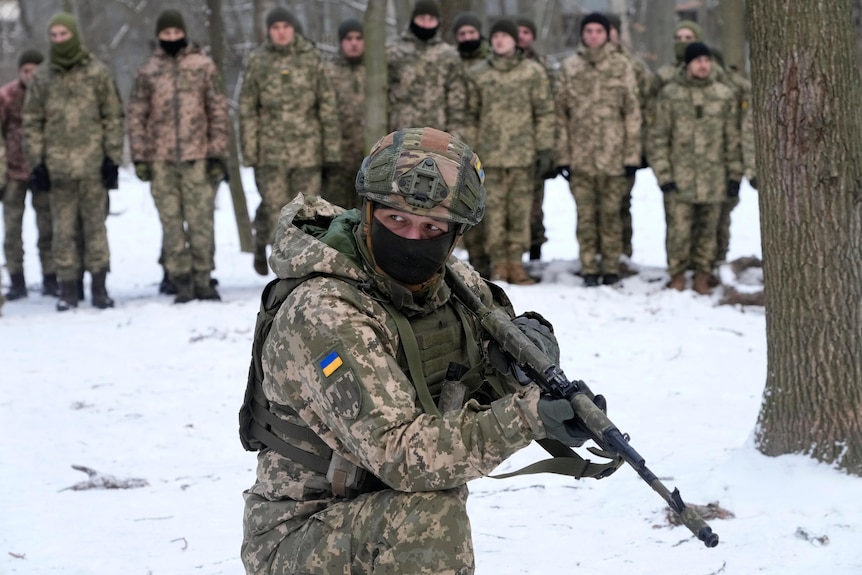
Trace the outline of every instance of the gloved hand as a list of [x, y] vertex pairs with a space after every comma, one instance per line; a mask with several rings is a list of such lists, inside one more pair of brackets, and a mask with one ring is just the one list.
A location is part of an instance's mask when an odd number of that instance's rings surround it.
[[752, 188], [756, 190], [759, 190], [757, 177], [753, 177], [749, 179], [749, 183]]
[[206, 163], [206, 171], [208, 180], [215, 185], [219, 185], [222, 181], [227, 182], [229, 181], [229, 175], [225, 161], [220, 158], [207, 158]]
[[555, 177], [556, 173], [554, 159], [554, 154], [552, 150], [541, 150], [536, 153], [536, 156], [534, 166], [534, 174], [536, 178], [547, 179]]
[[637, 172], [640, 168], [639, 166], [629, 165], [625, 165], [624, 168], [625, 173], [625, 177], [630, 178], [634, 178]]
[[561, 165], [563, 166], [558, 166], [556, 170], [556, 174], [563, 176], [566, 181], [570, 181], [571, 173], [571, 167], [568, 165]]
[[676, 183], [673, 181], [660, 185], [660, 190], [664, 193], [666, 193], [673, 192], [678, 190]]
[[143, 182], [147, 182], [151, 181], [152, 177], [152, 173], [151, 164], [146, 162], [134, 162], [135, 172], [138, 179]]
[[[560, 349], [551, 324], [540, 314], [536, 312], [526, 312], [512, 320], [513, 324], [523, 333], [558, 366], [560, 358]], [[489, 360], [492, 366], [502, 373], [509, 373], [511, 368], [521, 385], [526, 385], [532, 380], [516, 365], [510, 366], [509, 358], [495, 341], [491, 341], [488, 348]]]
[[727, 182], [726, 193], [727, 197], [731, 198], [735, 198], [739, 196], [740, 186], [740, 182], [735, 180], [728, 180]]
[[[574, 410], [570, 402], [564, 399], [555, 399], [543, 394], [540, 398], [537, 408], [540, 418], [544, 424], [547, 436], [560, 442], [570, 447], [579, 447], [592, 437], [575, 417]], [[606, 413], [607, 409], [605, 397], [601, 395], [595, 395], [593, 401], [597, 407]]]
[[111, 158], [105, 156], [102, 163], [101, 170], [101, 178], [103, 186], [106, 190], [113, 190], [118, 189], [118, 167]]
[[51, 188], [50, 176], [46, 164], [42, 163], [32, 170], [29, 183], [31, 190], [35, 192], [49, 192]]

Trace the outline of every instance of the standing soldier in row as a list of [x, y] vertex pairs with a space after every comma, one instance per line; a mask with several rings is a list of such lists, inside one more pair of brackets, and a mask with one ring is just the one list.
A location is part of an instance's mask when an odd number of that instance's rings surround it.
[[742, 167], [735, 95], [731, 89], [717, 80], [709, 50], [704, 43], [694, 42], [687, 46], [684, 57], [684, 65], [676, 79], [665, 85], [656, 101], [654, 122], [650, 129], [649, 150], [650, 162], [664, 196], [667, 235], [666, 247], [670, 280], [668, 287], [680, 291], [686, 287], [685, 271], [692, 267], [695, 271], [693, 289], [700, 295], [710, 294], [708, 282], [715, 256], [717, 227], [724, 198], [738, 195]]
[[576, 53], [562, 62], [556, 90], [557, 104], [557, 160], [560, 170], [571, 173], [570, 185], [577, 205], [577, 237], [580, 253], [581, 271], [585, 286], [612, 285], [620, 280], [620, 257], [623, 248], [620, 212], [623, 198], [629, 191], [629, 179], [634, 176], [641, 163], [641, 118], [635, 74], [630, 63], [609, 42], [610, 23], [603, 14], [593, 13], [584, 17], [581, 23], [581, 44]]
[[58, 296], [59, 290], [52, 252], [52, 226], [49, 194], [31, 189], [29, 182], [31, 170], [27, 163], [23, 147], [23, 134], [21, 113], [27, 89], [37, 66], [45, 59], [39, 51], [30, 49], [21, 53], [18, 60], [18, 78], [0, 87], [0, 125], [6, 149], [5, 160], [6, 175], [3, 202], [5, 238], [4, 245], [6, 265], [11, 281], [11, 286], [6, 296], [10, 300], [16, 300], [28, 296], [23, 266], [24, 252], [22, 238], [26, 196], [29, 188], [32, 208], [35, 212], [38, 235], [37, 245], [42, 271], [42, 295]]
[[[91, 274], [92, 305], [100, 309], [113, 307], [114, 302], [108, 295], [105, 284], [110, 265], [110, 256], [105, 221], [107, 213], [107, 189], [116, 188], [118, 167], [123, 151], [123, 108], [116, 85], [107, 68], [84, 48], [76, 21], [71, 14], [60, 12], [51, 18], [48, 30], [51, 44], [49, 60], [39, 65], [28, 88], [22, 116], [25, 136], [25, 150], [29, 165], [33, 167], [33, 185], [38, 188], [49, 190], [53, 224], [52, 248], [61, 289], [57, 310], [64, 311], [78, 306], [77, 280], [85, 269]], [[83, 234], [83, 262], [76, 245], [77, 233]]]
[[175, 10], [164, 10], [157, 18], [155, 32], [159, 43], [149, 60], [138, 70], [128, 109], [128, 130], [136, 173], [142, 181], [152, 181], [152, 194], [161, 220], [164, 266], [169, 278], [176, 288], [175, 303], [186, 303], [193, 299], [220, 300], [220, 295], [211, 282], [211, 273], [215, 266], [214, 214], [216, 189], [209, 182], [225, 178], [228, 137], [228, 114], [226, 97], [221, 93], [219, 75], [215, 63], [187, 40], [185, 23], [182, 14]]
[[554, 108], [547, 74], [539, 64], [522, 56], [517, 50], [518, 29], [512, 20], [500, 20], [493, 25], [490, 33], [493, 54], [485, 61], [471, 68], [468, 73], [468, 115], [469, 137], [484, 161], [486, 187], [492, 191], [487, 198], [485, 236], [486, 249], [491, 261], [491, 280], [507, 282], [518, 285], [529, 285], [536, 282], [526, 273], [522, 263], [522, 254], [530, 248], [530, 210], [533, 200], [533, 184], [536, 178], [544, 178], [554, 172]]
[[259, 275], [267, 275], [266, 246], [272, 244], [281, 208], [298, 193], [320, 195], [322, 187], [322, 169], [337, 169], [340, 165], [341, 132], [335, 94], [325, 73], [323, 61], [312, 43], [298, 33], [298, 23], [293, 14], [283, 7], [276, 7], [267, 14], [266, 21], [268, 33], [266, 42], [251, 54], [244, 73], [239, 103], [242, 155], [245, 166], [253, 167], [261, 201], [254, 218], [255, 239], [254, 268]]
[[412, 127], [430, 126], [459, 135], [463, 126], [466, 101], [466, 87], [461, 62], [456, 49], [439, 38], [440, 10], [435, 0], [418, 0], [414, 6], [408, 30], [398, 40], [386, 46], [389, 81], [389, 125], [391, 130]]
[[326, 171], [322, 195], [325, 199], [346, 209], [358, 208], [361, 200], [355, 191], [354, 181], [364, 156], [365, 97], [366, 69], [363, 60], [365, 48], [362, 22], [350, 18], [341, 23], [338, 30], [339, 44], [339, 55], [326, 63], [326, 72], [335, 93], [338, 112], [340, 116], [341, 144], [341, 164], [339, 168]]

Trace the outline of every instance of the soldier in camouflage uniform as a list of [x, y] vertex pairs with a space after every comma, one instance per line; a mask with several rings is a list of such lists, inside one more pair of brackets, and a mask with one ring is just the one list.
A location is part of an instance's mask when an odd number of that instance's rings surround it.
[[188, 43], [183, 15], [175, 10], [164, 10], [157, 18], [155, 31], [158, 45], [151, 57], [137, 72], [128, 109], [128, 127], [132, 159], [138, 176], [142, 181], [152, 181], [152, 193], [163, 229], [163, 258], [168, 277], [176, 287], [175, 303], [185, 303], [193, 299], [220, 300], [219, 293], [211, 283], [211, 273], [215, 266], [214, 210], [216, 190], [210, 183], [225, 178], [229, 127], [227, 101], [221, 92], [219, 74], [215, 63], [197, 47]]
[[[573, 447], [584, 441], [559, 423], [574, 416], [568, 401], [545, 398], [534, 384], [519, 386], [508, 370], [499, 371], [487, 356], [488, 337], [452, 294], [445, 276], [457, 273], [487, 304], [514, 316], [504, 294], [451, 256], [457, 237], [481, 218], [485, 197], [479, 160], [468, 147], [448, 134], [427, 128], [402, 130], [384, 137], [372, 150], [359, 175], [357, 188], [364, 201], [363, 208], [346, 212], [318, 198], [298, 197], [283, 209], [270, 264], [279, 278], [304, 278], [282, 302], [261, 349], [263, 394], [268, 402], [267, 416], [291, 422], [289, 434], [280, 435], [293, 456], [265, 447], [258, 456], [257, 481], [246, 492], [241, 557], [247, 573], [263, 575], [354, 573], [473, 574], [474, 558], [466, 505], [468, 481], [489, 474], [497, 465], [535, 439], [551, 437]], [[531, 339], [540, 331], [557, 345], [545, 319], [514, 319]], [[453, 363], [469, 370], [461, 381], [442, 381]], [[458, 388], [465, 394], [449, 402], [442, 399], [441, 388]]]
[[715, 256], [717, 227], [723, 201], [726, 197], [738, 195], [742, 169], [741, 155], [735, 96], [732, 90], [714, 78], [710, 51], [703, 43], [693, 42], [687, 46], [684, 58], [685, 66], [674, 81], [669, 83], [662, 89], [656, 102], [654, 122], [650, 129], [648, 150], [651, 164], [664, 196], [667, 234], [666, 245], [670, 282], [667, 287], [682, 291], [686, 284], [685, 271], [691, 267], [695, 270], [693, 289], [702, 296], [710, 293], [708, 282]]
[[641, 165], [641, 114], [637, 94], [636, 77], [631, 63], [608, 41], [610, 25], [605, 15], [593, 13], [584, 17], [581, 24], [581, 44], [576, 53], [562, 62], [556, 89], [557, 135], [557, 161], [562, 170], [571, 172], [570, 184], [577, 206], [577, 237], [580, 251], [581, 271], [586, 287], [598, 286], [600, 279], [606, 285], [616, 284], [620, 278], [620, 256], [624, 247], [620, 212], [623, 199], [630, 191], [630, 180]]
[[437, 35], [440, 21], [440, 10], [435, 0], [418, 0], [414, 5], [409, 28], [398, 40], [386, 46], [389, 81], [389, 127], [393, 130], [414, 126], [430, 126], [459, 135], [463, 125], [466, 102], [466, 86], [461, 62], [456, 49], [441, 40]]
[[536, 282], [525, 272], [521, 257], [530, 247], [530, 217], [535, 179], [547, 177], [554, 172], [554, 107], [547, 74], [538, 63], [523, 57], [517, 49], [518, 26], [511, 20], [500, 20], [491, 27], [492, 56], [468, 70], [468, 128], [469, 139], [485, 162], [486, 185], [490, 191], [487, 202], [485, 233], [486, 250], [491, 260], [491, 280], [529, 286]]
[[335, 93], [338, 112], [340, 116], [341, 144], [341, 164], [339, 168], [327, 171], [322, 194], [323, 199], [347, 209], [358, 208], [361, 201], [354, 188], [355, 178], [365, 154], [365, 146], [364, 142], [366, 69], [363, 60], [365, 47], [362, 23], [357, 20], [351, 19], [341, 23], [338, 31], [340, 47], [339, 55], [326, 63], [326, 72]]
[[[3, 198], [4, 226], [5, 230], [4, 247], [7, 268], [11, 281], [11, 287], [6, 295], [10, 301], [28, 296], [23, 266], [24, 252], [22, 238], [26, 196], [30, 187], [29, 180], [31, 171], [27, 164], [23, 148], [23, 134], [21, 114], [27, 87], [37, 66], [45, 59], [37, 50], [25, 50], [18, 58], [18, 78], [0, 87], [0, 127], [6, 147], [5, 166], [6, 170], [5, 193]], [[38, 235], [38, 249], [43, 276], [42, 295], [58, 295], [59, 289], [51, 247], [52, 241], [52, 226], [49, 194], [31, 190], [31, 204], [35, 212]]]
[[[49, 189], [53, 227], [52, 249], [61, 290], [57, 311], [64, 311], [78, 306], [77, 280], [85, 270], [91, 273], [92, 304], [99, 309], [113, 307], [114, 303], [107, 293], [105, 281], [111, 263], [105, 221], [107, 211], [107, 189], [117, 188], [118, 167], [123, 151], [123, 107], [116, 85], [107, 68], [85, 49], [80, 37], [77, 23], [71, 14], [60, 12], [51, 18], [48, 30], [51, 42], [49, 59], [38, 66], [26, 96], [22, 116], [27, 160], [33, 168], [32, 185], [40, 189]], [[75, 245], [79, 227], [83, 242], [83, 259]]]
[[256, 183], [262, 199], [254, 218], [255, 239], [254, 268], [260, 275], [267, 275], [266, 246], [273, 243], [280, 210], [295, 194], [321, 195], [322, 171], [338, 170], [341, 160], [341, 133], [335, 93], [325, 73], [323, 61], [312, 43], [300, 34], [297, 19], [284, 7], [276, 7], [269, 12], [266, 19], [268, 34], [266, 42], [251, 54], [243, 76], [239, 108], [242, 154], [244, 164], [254, 168]]
[[686, 47], [691, 43], [697, 41], [703, 41], [703, 33], [701, 28], [696, 22], [685, 20], [678, 23], [674, 32], [674, 46], [675, 62], [660, 65], [653, 77], [647, 100], [648, 110], [647, 124], [651, 123], [653, 114], [653, 104], [663, 86], [677, 77], [680, 68], [684, 67], [684, 56]]

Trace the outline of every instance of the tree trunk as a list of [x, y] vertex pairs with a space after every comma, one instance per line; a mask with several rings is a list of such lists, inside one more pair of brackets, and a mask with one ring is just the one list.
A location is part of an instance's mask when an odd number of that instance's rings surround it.
[[862, 121], [859, 110], [862, 88], [857, 62], [850, 0], [814, 3], [779, 0], [749, 0], [754, 119], [758, 167], [766, 301], [767, 379], [755, 435], [757, 448], [766, 455], [801, 453], [854, 474], [862, 475], [862, 282]]
[[254, 28], [256, 42], [259, 44], [263, 43], [267, 38], [268, 31], [265, 24], [267, 13], [276, 6], [275, 0], [253, 0], [253, 6]]
[[470, 0], [442, 0], [441, 5], [441, 12], [440, 33], [443, 40], [451, 44], [455, 43], [452, 27], [455, 17], [460, 13], [466, 11], [471, 11], [471, 4]]
[[653, 61], [655, 68], [667, 63], [675, 62], [673, 47], [673, 38], [675, 23], [675, 0], [654, 0], [649, 3], [649, 8], [646, 12], [646, 30], [644, 30], [648, 53], [654, 55]]
[[745, 73], [746, 22], [745, 17], [745, 0], [720, 0], [719, 11], [721, 22], [721, 36], [723, 56], [726, 66], [738, 71]]
[[388, 133], [388, 72], [385, 46], [387, 30], [386, 23], [386, 0], [368, 0], [364, 21], [365, 52], [363, 60], [366, 68], [365, 129], [364, 137], [366, 152], [370, 150], [376, 141]]

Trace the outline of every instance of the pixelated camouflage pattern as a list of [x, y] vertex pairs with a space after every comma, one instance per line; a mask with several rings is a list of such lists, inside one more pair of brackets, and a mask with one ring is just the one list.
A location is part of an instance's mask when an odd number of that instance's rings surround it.
[[724, 84], [717, 81], [712, 73], [706, 80], [691, 79], [681, 68], [677, 78], [663, 87], [656, 102], [655, 122], [650, 128], [648, 154], [651, 166], [660, 185], [675, 181], [678, 191], [671, 192], [677, 200], [701, 203], [719, 203], [725, 200], [727, 180], [731, 179], [739, 181], [742, 175], [741, 153], [735, 93]]
[[127, 115], [127, 121], [132, 160], [136, 162], [171, 161], [188, 161], [209, 158], [227, 158], [229, 127], [227, 99], [222, 92], [220, 77], [215, 62], [191, 44], [172, 57], [158, 47], [145, 64], [139, 68], [132, 88]]
[[5, 160], [4, 164], [6, 168], [5, 178], [12, 180], [27, 181], [30, 175], [31, 169], [27, 162], [24, 152], [23, 143], [22, 109], [27, 91], [18, 78], [0, 87], [0, 125], [5, 147]]
[[[750, 80], [738, 71], [728, 68], [724, 68], [724, 83], [736, 91], [738, 107], [738, 121], [740, 132], [744, 176], [749, 179], [756, 178], [756, 167], [753, 120], [750, 108], [752, 93], [752, 88]], [[713, 65], [719, 65], [715, 61]]]
[[448, 132], [457, 137], [463, 137], [462, 131], [466, 106], [466, 87], [461, 60], [455, 48], [436, 37], [426, 42], [421, 41], [408, 31], [396, 41], [387, 45], [386, 49], [389, 80], [389, 127], [391, 132], [402, 128], [430, 126]]
[[486, 204], [485, 227], [486, 250], [489, 256], [492, 267], [509, 262], [520, 262], [524, 252], [530, 248], [530, 220], [533, 198], [532, 194], [533, 168], [501, 168], [487, 167], [486, 172], [486, 185], [494, 193], [489, 193]]
[[645, 112], [649, 97], [653, 84], [653, 75], [648, 66], [641, 57], [636, 54], [627, 46], [623, 44], [615, 46], [617, 52], [624, 56], [631, 64], [635, 73], [636, 80], [638, 88], [638, 101], [643, 115]]
[[[487, 474], [507, 457], [545, 433], [537, 412], [538, 390], [535, 386], [517, 387], [512, 380], [504, 383], [516, 392], [488, 404], [471, 399], [460, 409], [438, 416], [424, 413], [407, 370], [394, 319], [380, 301], [390, 301], [410, 320], [431, 320], [446, 308], [451, 318], [450, 291], [441, 277], [416, 294], [370, 269], [358, 211], [345, 212], [319, 198], [297, 197], [283, 209], [270, 265], [278, 277], [304, 277], [314, 273], [328, 274], [305, 281], [292, 292], [277, 313], [263, 349], [264, 390], [275, 414], [314, 431], [334, 451], [377, 475], [390, 488], [346, 500], [333, 497], [326, 477], [267, 449], [258, 456], [257, 482], [246, 493], [242, 559], [248, 573], [348, 573], [352, 572], [413, 573], [471, 573], [473, 564], [469, 525], [464, 508], [467, 481]], [[488, 304], [492, 296], [476, 274], [455, 259], [451, 265]], [[295, 227], [303, 221], [319, 223], [340, 215], [318, 239]], [[344, 363], [327, 376], [320, 362], [334, 350]], [[279, 405], [292, 407], [299, 417], [288, 417]], [[473, 320], [464, 326], [481, 342]]]
[[734, 197], [732, 198], [726, 198], [721, 205], [721, 211], [717, 227], [715, 258], [717, 263], [726, 261], [730, 243], [731, 212], [740, 204], [740, 197]]
[[275, 46], [269, 39], [251, 54], [243, 75], [239, 104], [240, 127], [243, 164], [254, 167], [279, 165], [291, 168], [319, 167], [325, 164], [338, 164], [341, 160], [341, 131], [335, 93], [325, 73], [323, 61], [311, 42], [297, 34], [293, 43], [285, 47]]
[[623, 250], [623, 241], [621, 215], [621, 205], [623, 198], [630, 190], [629, 180], [623, 176], [593, 176], [580, 175], [571, 178], [570, 187], [576, 202], [577, 210], [576, 236], [578, 240], [582, 274], [619, 274], [619, 258]]
[[640, 165], [642, 148], [641, 137], [641, 115], [637, 93], [637, 80], [632, 66], [625, 57], [615, 51], [612, 44], [608, 43], [595, 52], [581, 46], [576, 53], [563, 61], [555, 89], [557, 121], [557, 164], [571, 166], [574, 180], [582, 175], [623, 175], [625, 165]]
[[539, 64], [544, 69], [548, 76], [550, 82], [553, 89], [556, 78], [559, 72], [560, 63], [553, 58], [554, 57], [539, 52], [533, 48], [530, 48], [522, 51], [522, 56]]
[[[123, 144], [123, 107], [116, 85], [107, 68], [91, 54], [68, 70], [54, 66], [47, 60], [38, 66], [26, 94], [22, 117], [25, 140], [25, 153], [30, 167], [45, 162], [52, 180], [62, 178], [80, 179], [99, 178], [103, 158], [108, 157], [117, 164], [122, 164]], [[61, 240], [55, 235], [56, 242]]]
[[694, 203], [679, 199], [674, 193], [664, 194], [664, 201], [666, 224], [666, 249], [669, 275], [673, 276], [689, 269], [704, 273], [711, 273], [715, 262], [717, 229], [721, 211], [722, 203]]
[[461, 60], [462, 66], [465, 72], [471, 67], [489, 57], [492, 53], [490, 43], [487, 39], [483, 37], [478, 48], [472, 52], [463, 52], [458, 49], [458, 54]]
[[56, 177], [52, 176], [52, 186], [49, 194], [51, 207], [53, 229], [52, 248], [58, 281], [68, 281], [80, 279], [84, 271], [94, 272], [109, 271], [110, 265], [110, 255], [105, 220], [107, 216], [107, 206], [108, 194], [102, 184], [100, 176], [72, 179], [65, 177]]
[[[23, 221], [25, 210], [25, 201], [28, 190], [27, 182], [11, 178], [7, 181], [3, 204], [4, 232], [4, 250], [6, 267], [9, 274], [23, 273], [24, 250], [22, 238], [23, 232]], [[31, 196], [31, 204], [35, 212], [38, 235], [37, 245], [41, 267], [43, 274], [50, 274], [55, 272], [55, 267], [52, 251], [52, 223], [50, 201], [50, 194], [41, 192], [37, 193], [33, 192]]]
[[259, 166], [254, 171], [256, 185], [261, 196], [261, 201], [256, 211], [253, 223], [255, 234], [255, 240], [258, 245], [270, 245], [274, 244], [281, 209], [298, 193], [308, 196], [320, 195], [322, 186], [321, 177], [321, 170], [317, 167], [292, 169], [287, 167], [277, 166]]
[[[555, 122], [553, 100], [547, 75], [540, 65], [531, 60], [516, 56], [507, 58], [493, 55], [486, 60], [470, 68], [467, 73], [468, 93], [466, 137], [487, 168], [532, 167], [535, 161], [535, 152], [541, 150], [553, 150]], [[526, 195], [531, 191], [529, 186], [519, 192]]]
[[341, 55], [334, 59], [326, 62], [326, 72], [336, 95], [337, 107], [340, 119], [341, 141], [341, 162], [340, 169], [329, 173], [322, 192], [324, 198], [347, 209], [357, 207], [361, 202], [354, 185], [356, 175], [366, 154], [364, 139], [365, 115], [364, 107], [365, 99], [366, 72], [365, 65], [361, 62], [350, 62]]

